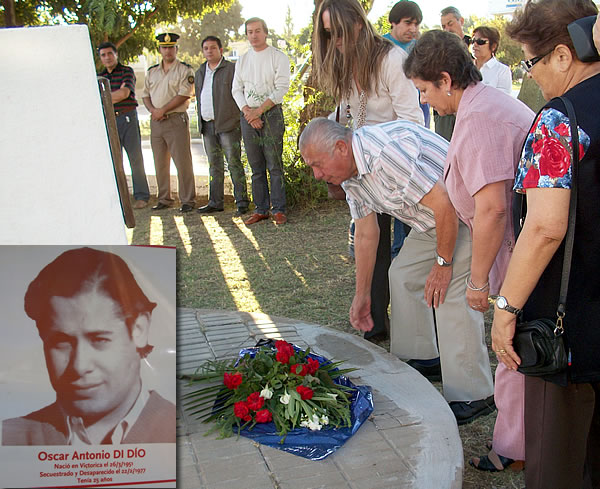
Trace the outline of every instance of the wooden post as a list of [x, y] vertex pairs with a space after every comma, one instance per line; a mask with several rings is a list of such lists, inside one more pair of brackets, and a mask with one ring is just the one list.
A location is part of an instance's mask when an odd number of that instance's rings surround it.
[[135, 219], [129, 196], [127, 182], [123, 167], [122, 152], [111, 95], [110, 83], [108, 79], [103, 77], [98, 77], [100, 91], [105, 120], [112, 158], [122, 211], [125, 223], [128, 228], [135, 228]]

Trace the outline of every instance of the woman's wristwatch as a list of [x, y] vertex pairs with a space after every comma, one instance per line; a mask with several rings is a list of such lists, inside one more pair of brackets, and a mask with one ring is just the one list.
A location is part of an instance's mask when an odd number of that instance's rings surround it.
[[506, 311], [513, 314], [518, 315], [522, 313], [522, 309], [519, 309], [515, 307], [509, 305], [507, 299], [503, 296], [499, 296], [495, 299], [495, 304], [498, 309]]

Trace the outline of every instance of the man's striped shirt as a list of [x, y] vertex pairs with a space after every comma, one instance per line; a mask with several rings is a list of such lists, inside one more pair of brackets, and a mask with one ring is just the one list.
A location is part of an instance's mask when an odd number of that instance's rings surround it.
[[132, 68], [118, 63], [110, 74], [106, 68], [99, 75], [109, 79], [111, 88], [111, 93], [121, 88], [121, 86], [124, 82], [126, 87], [130, 90], [130, 94], [126, 99], [114, 104], [115, 111], [117, 111], [129, 108], [135, 108], [138, 104], [135, 97], [135, 90], [136, 78]]
[[418, 232], [426, 232], [435, 228], [434, 211], [419, 203], [432, 188], [437, 181], [441, 179], [449, 144], [444, 138], [418, 124], [403, 119], [390, 122], [363, 127], [354, 132], [352, 142], [353, 154], [359, 174], [342, 183], [353, 219], [359, 219], [373, 212], [389, 214], [408, 224]]

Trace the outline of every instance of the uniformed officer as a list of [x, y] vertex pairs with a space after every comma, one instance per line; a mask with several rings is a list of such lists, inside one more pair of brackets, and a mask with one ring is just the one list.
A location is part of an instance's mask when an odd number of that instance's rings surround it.
[[180, 212], [188, 212], [194, 209], [195, 201], [195, 185], [190, 144], [189, 119], [186, 111], [194, 86], [194, 73], [192, 67], [177, 59], [177, 42], [179, 35], [172, 33], [165, 33], [156, 35], [162, 62], [149, 68], [146, 77], [142, 97], [144, 104], [151, 114], [151, 144], [154, 158], [158, 190], [158, 204], [151, 209], [158, 210], [170, 207], [173, 202], [170, 189], [170, 159], [172, 155], [178, 174], [178, 188], [181, 205]]

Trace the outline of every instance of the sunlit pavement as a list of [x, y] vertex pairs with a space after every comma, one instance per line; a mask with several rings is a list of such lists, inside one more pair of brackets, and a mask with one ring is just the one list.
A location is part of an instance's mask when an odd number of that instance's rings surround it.
[[[419, 373], [383, 349], [357, 336], [317, 325], [258, 313], [177, 308], [177, 374], [192, 374], [204, 361], [236, 357], [241, 348], [255, 345], [259, 338], [284, 339], [329, 358], [346, 361], [343, 368], [358, 368], [350, 376], [355, 383], [370, 385], [373, 391], [374, 412], [353, 437], [340, 449], [322, 461], [312, 461], [235, 436], [218, 441], [216, 433], [204, 436], [211, 426], [198, 421], [186, 411], [180, 396], [178, 403], [178, 464], [177, 487], [195, 489], [257, 488], [264, 489], [305, 489], [309, 487], [333, 489], [458, 489], [462, 487], [463, 457], [462, 446], [454, 416], [440, 393]], [[178, 395], [183, 396], [192, 389], [186, 380], [179, 380]]]

